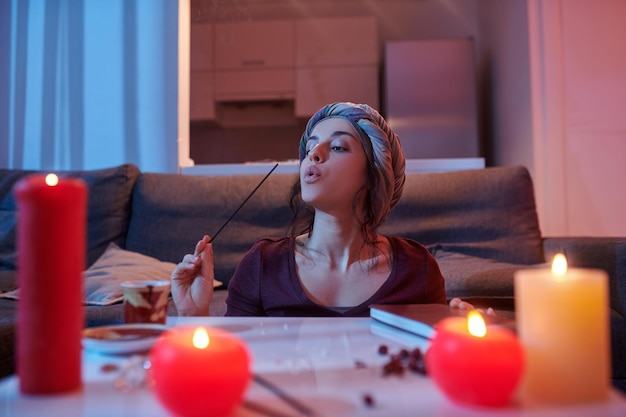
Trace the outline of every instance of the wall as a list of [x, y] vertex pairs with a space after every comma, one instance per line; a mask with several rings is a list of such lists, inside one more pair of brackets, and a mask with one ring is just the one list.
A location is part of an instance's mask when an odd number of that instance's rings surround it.
[[621, 180], [626, 174], [622, 161], [626, 151], [626, 120], [622, 115], [626, 97], [626, 29], [622, 23], [626, 14], [626, 3], [620, 0], [533, 0], [523, 1], [479, 0], [477, 11], [482, 42], [481, 57], [482, 62], [485, 134], [492, 138], [488, 164], [499, 165], [526, 165], [533, 178], [541, 229], [545, 236], [625, 236], [626, 230], [622, 208], [626, 202], [626, 193]]
[[626, 120], [622, 114], [626, 100], [626, 28], [623, 24], [626, 13], [626, 3], [620, 0], [529, 0], [529, 13], [533, 126], [534, 173], [542, 228], [547, 235], [626, 236], [626, 224], [623, 220], [623, 208], [626, 203], [626, 191], [623, 185], [626, 169], [622, 159], [626, 153]]
[[623, 161], [626, 154], [626, 119], [624, 115], [626, 102], [626, 3], [620, 0], [604, 0], [598, 1], [582, 0], [563, 7], [564, 33], [563, 37], [565, 93], [564, 97], [566, 134], [565, 155], [566, 201], [569, 209], [568, 232], [573, 234], [626, 235], [626, 223], [623, 215], [626, 204], [626, 190], [623, 180], [626, 176], [626, 166]]
[[[381, 58], [383, 55], [385, 41], [415, 39], [473, 37], [478, 48], [479, 41], [475, 0], [276, 0], [250, 0], [223, 2], [214, 2], [210, 0], [192, 0], [192, 22], [214, 22], [277, 19], [285, 18], [378, 16]], [[191, 157], [197, 164], [243, 161], [265, 159], [291, 159], [297, 157], [297, 144], [306, 121], [293, 119], [290, 123], [271, 126], [224, 128], [209, 122], [193, 122], [190, 127]], [[382, 98], [379, 110], [385, 114]], [[381, 61], [381, 81], [384, 69]]]
[[483, 107], [482, 118], [483, 134], [490, 139], [485, 142], [485, 155], [487, 165], [501, 166], [514, 165], [525, 165], [532, 173], [534, 166], [532, 139], [532, 131], [528, 29], [527, 5], [525, 1], [512, 0], [478, 0], [478, 21], [481, 43], [479, 54]]

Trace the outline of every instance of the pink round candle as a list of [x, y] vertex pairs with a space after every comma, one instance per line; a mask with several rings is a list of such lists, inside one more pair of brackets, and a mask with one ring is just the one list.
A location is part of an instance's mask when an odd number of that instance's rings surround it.
[[485, 335], [477, 336], [471, 333], [468, 328], [468, 319], [460, 317], [453, 317], [442, 320], [436, 327], [436, 333], [425, 356], [427, 371], [439, 388], [453, 401], [462, 404], [486, 407], [500, 407], [508, 405], [521, 378], [523, 370], [523, 349], [514, 333], [506, 329], [488, 325]]
[[251, 376], [250, 367], [250, 356], [243, 341], [231, 334], [214, 328], [194, 327], [177, 327], [171, 329], [159, 338], [151, 350], [149, 358], [151, 364], [150, 371], [154, 391], [161, 402], [168, 410], [181, 417], [203, 417], [207, 416], [220, 417], [229, 416], [240, 403]]
[[73, 390], [82, 386], [81, 371], [81, 332], [84, 326], [82, 273], [85, 267], [86, 224], [87, 214], [87, 188], [82, 180], [51, 176], [47, 184], [45, 175], [33, 175], [20, 180], [15, 186], [14, 191], [17, 202], [17, 275], [20, 291], [16, 329], [17, 347], [16, 365], [21, 392], [29, 394], [49, 394]]

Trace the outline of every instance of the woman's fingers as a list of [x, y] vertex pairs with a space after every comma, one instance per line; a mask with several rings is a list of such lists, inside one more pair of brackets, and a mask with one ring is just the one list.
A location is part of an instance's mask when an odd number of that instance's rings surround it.
[[[463, 301], [459, 298], [454, 298], [450, 300], [449, 305], [451, 308], [455, 308], [463, 310], [473, 310], [474, 306], [470, 303]], [[476, 310], [483, 314], [492, 315], [496, 314], [493, 308], [490, 307], [485, 310], [480, 308]]]
[[456, 308], [464, 310], [469, 310], [474, 309], [473, 305], [467, 302], [463, 301], [459, 298], [454, 298], [450, 300], [449, 305], [452, 308]]
[[195, 278], [201, 270], [203, 263], [203, 258], [201, 255], [209, 244], [209, 235], [204, 235], [202, 239], [196, 244], [193, 254], [185, 254], [181, 262], [174, 268], [171, 277], [174, 280], [179, 280], [186, 281]]
[[202, 239], [197, 243], [195, 248], [194, 255], [198, 256], [202, 253], [209, 242], [210, 240], [208, 235], [204, 235]]
[[187, 254], [183, 259], [175, 268], [172, 273], [172, 279], [186, 279], [195, 276], [201, 265], [201, 261], [200, 257], [193, 255]]

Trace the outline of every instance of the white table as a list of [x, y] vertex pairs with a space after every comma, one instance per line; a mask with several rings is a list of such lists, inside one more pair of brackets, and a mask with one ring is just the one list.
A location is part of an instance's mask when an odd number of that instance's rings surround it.
[[[547, 417], [608, 416], [623, 417], [626, 413], [626, 398], [614, 390], [606, 402], [558, 408], [543, 408], [525, 409], [513, 406], [503, 409], [485, 411], [456, 405], [447, 400], [427, 377], [408, 372], [401, 376], [382, 376], [382, 366], [389, 358], [378, 353], [378, 347], [385, 343], [391, 352], [396, 352], [403, 348], [424, 347], [424, 340], [366, 318], [229, 318], [225, 317], [193, 318], [170, 317], [167, 324], [174, 325], [202, 324], [224, 328], [237, 334], [247, 342], [252, 353], [254, 371], [276, 384], [315, 410], [317, 415], [330, 417], [345, 416], [391, 417], [414, 416], [543, 416]], [[107, 416], [149, 417], [169, 416], [148, 388], [142, 388], [124, 394], [112, 386], [117, 374], [101, 372], [102, 365], [110, 363], [121, 364], [128, 358], [84, 352], [83, 375], [84, 386], [81, 391], [62, 395], [48, 396], [26, 396], [19, 393], [17, 376], [12, 376], [0, 381], [0, 416]], [[286, 416], [298, 416], [296, 412], [267, 390], [255, 383], [251, 383], [246, 393], [246, 398], [281, 412]], [[261, 415], [241, 406], [235, 416], [257, 416]], [[370, 408], [362, 399], [366, 393], [374, 398], [374, 405]], [[355, 366], [360, 361], [367, 366]]]

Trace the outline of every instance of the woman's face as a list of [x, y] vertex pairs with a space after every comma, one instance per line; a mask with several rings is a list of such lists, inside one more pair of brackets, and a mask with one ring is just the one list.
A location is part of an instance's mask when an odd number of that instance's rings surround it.
[[313, 129], [306, 145], [307, 154], [302, 161], [300, 169], [300, 177], [303, 201], [320, 210], [331, 212], [338, 210], [348, 210], [351, 214], [354, 198], [358, 190], [365, 186], [367, 175], [367, 160], [364, 150], [352, 124], [343, 118], [332, 117], [318, 122]]

